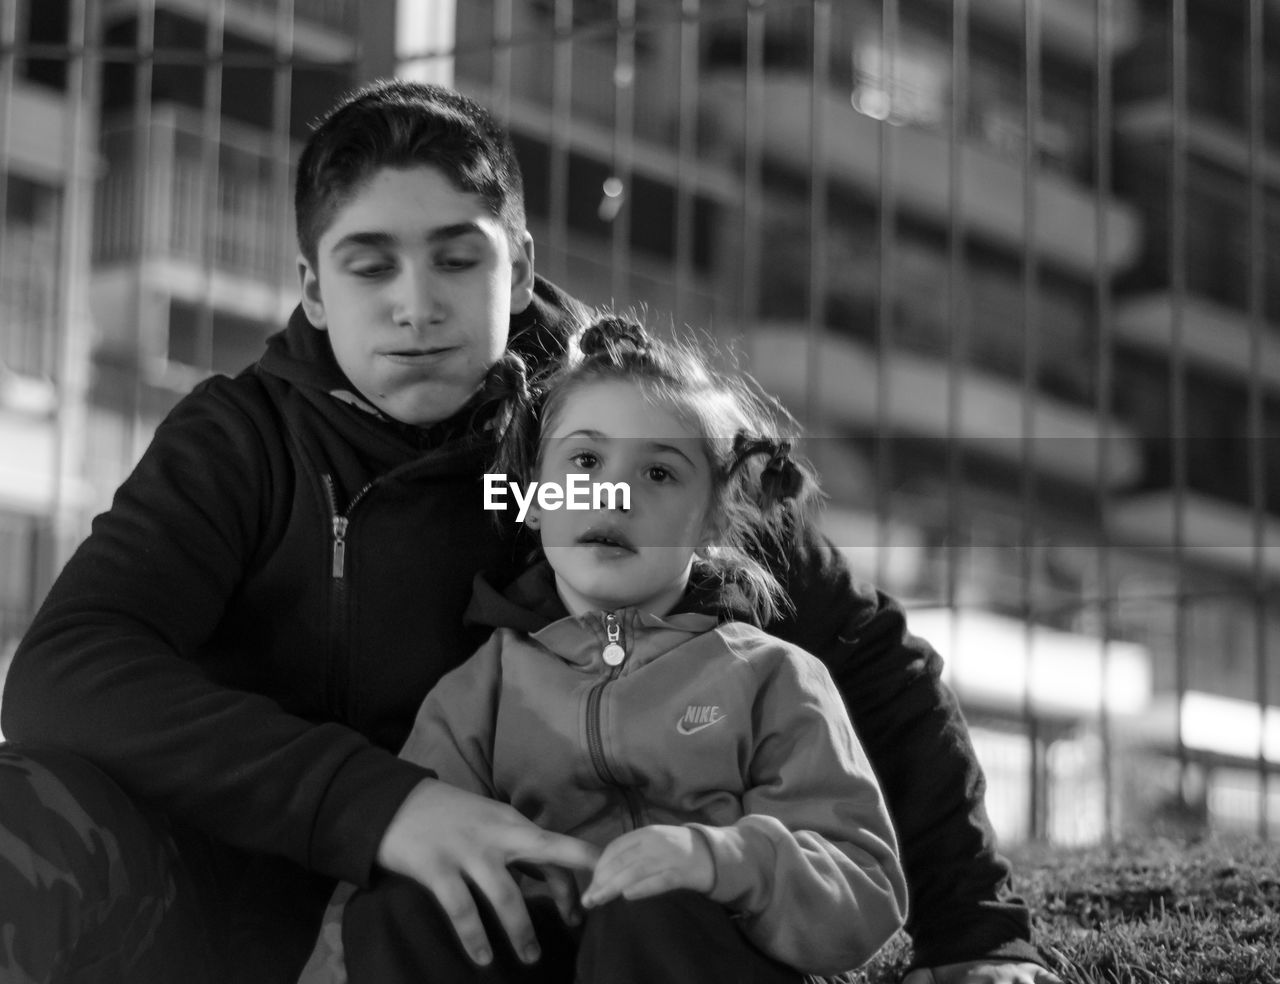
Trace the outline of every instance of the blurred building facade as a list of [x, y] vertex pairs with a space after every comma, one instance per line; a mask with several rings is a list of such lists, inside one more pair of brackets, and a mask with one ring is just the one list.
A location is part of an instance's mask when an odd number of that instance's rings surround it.
[[[47, 451], [23, 453], [28, 499], [8, 495], [0, 534], [27, 545], [0, 575], [13, 636], [72, 541], [134, 462], [164, 411], [200, 377], [246, 365], [297, 300], [289, 182], [305, 124], [354, 81], [394, 71], [452, 81], [507, 119], [521, 159], [539, 270], [590, 302], [646, 306], [651, 321], [707, 329], [801, 417], [830, 497], [824, 523], [856, 568], [912, 607], [911, 625], [944, 653], [990, 779], [989, 808], [1002, 836], [1083, 843], [1162, 819], [1280, 833], [1279, 476], [1266, 449], [1270, 425], [1280, 420], [1280, 241], [1280, 68], [1276, 16], [1258, 1], [1227, 17], [1212, 0], [681, 0], [469, 0], [465, 3], [333, 0], [72, 0], [18, 7], [14, 49], [49, 57], [14, 59], [5, 129], [4, 376], [42, 395], [25, 410], [4, 399], [16, 436], [47, 431]], [[61, 135], [39, 164], [18, 164], [25, 111]], [[51, 286], [44, 322], [35, 311], [42, 275]], [[72, 60], [76, 31], [97, 43]], [[36, 61], [63, 78], [28, 78]]]

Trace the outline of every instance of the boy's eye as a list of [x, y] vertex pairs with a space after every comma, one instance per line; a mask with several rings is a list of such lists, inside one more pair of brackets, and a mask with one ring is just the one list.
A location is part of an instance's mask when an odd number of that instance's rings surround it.
[[453, 253], [439, 256], [436, 260], [436, 265], [441, 269], [449, 271], [455, 271], [469, 269], [475, 266], [478, 261], [474, 255], [470, 254]]
[[599, 462], [598, 456], [592, 452], [582, 451], [571, 455], [569, 460], [576, 466], [584, 470], [588, 470], [595, 467]]
[[375, 278], [385, 276], [393, 270], [393, 264], [385, 260], [377, 259], [370, 259], [348, 263], [347, 270], [354, 276], [362, 278]]
[[665, 466], [659, 465], [651, 465], [646, 470], [646, 477], [651, 481], [658, 483], [668, 482], [674, 480], [675, 476], [673, 472]]

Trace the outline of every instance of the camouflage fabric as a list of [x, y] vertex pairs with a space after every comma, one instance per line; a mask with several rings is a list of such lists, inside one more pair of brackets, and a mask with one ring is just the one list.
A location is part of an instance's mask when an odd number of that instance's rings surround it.
[[124, 792], [94, 766], [71, 755], [0, 745], [0, 980], [6, 984], [181, 981], [190, 984], [214, 979], [209, 957], [212, 951], [194, 899], [179, 905], [180, 887], [189, 884], [164, 824], [140, 810]]

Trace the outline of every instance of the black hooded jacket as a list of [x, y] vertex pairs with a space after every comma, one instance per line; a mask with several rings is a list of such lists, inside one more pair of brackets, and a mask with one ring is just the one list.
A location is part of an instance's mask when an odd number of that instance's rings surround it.
[[[257, 854], [274, 855], [321, 875], [367, 885], [384, 829], [408, 792], [427, 772], [395, 757], [425, 693], [482, 642], [485, 633], [462, 625], [475, 573], [502, 584], [518, 572], [513, 538], [482, 507], [481, 476], [492, 452], [482, 409], [471, 406], [431, 429], [408, 427], [362, 408], [332, 356], [326, 335], [313, 329], [298, 309], [259, 362], [236, 377], [208, 379], [170, 413], [136, 468], [60, 575], [13, 659], [3, 703], [3, 732], [15, 743], [58, 747], [89, 758], [139, 798], [226, 844]], [[926, 644], [907, 635], [900, 607], [851, 575], [832, 545], [815, 537], [802, 540], [780, 566], [797, 614], [766, 629], [817, 654], [832, 670], [880, 780], [896, 824], [912, 895], [910, 923], [918, 963], [936, 964], [988, 955], [1033, 959], [1027, 912], [1017, 900], [1000, 900], [1008, 869], [996, 855], [982, 805], [983, 782], [954, 699], [939, 681], [940, 659]], [[511, 345], [535, 363], [561, 351], [579, 306], [541, 279], [532, 306], [513, 319]]]

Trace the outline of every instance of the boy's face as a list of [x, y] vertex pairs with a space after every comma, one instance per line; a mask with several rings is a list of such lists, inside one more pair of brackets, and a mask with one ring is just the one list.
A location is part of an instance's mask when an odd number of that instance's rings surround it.
[[461, 192], [434, 166], [385, 168], [375, 173], [340, 210], [318, 241], [316, 265], [299, 257], [303, 309], [314, 327], [327, 332], [338, 364], [363, 397], [387, 415], [410, 425], [429, 425], [450, 417], [471, 397], [506, 346], [511, 312], [523, 310], [533, 296], [533, 245], [526, 232], [520, 249], [512, 250], [507, 232], [478, 196]]

